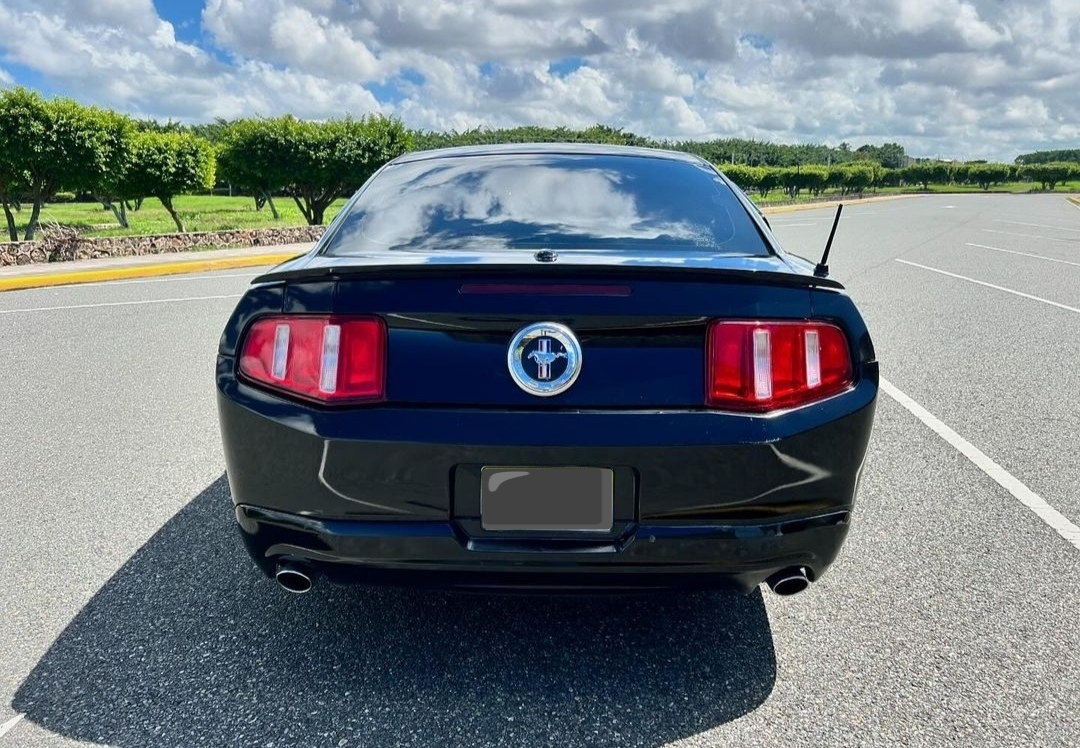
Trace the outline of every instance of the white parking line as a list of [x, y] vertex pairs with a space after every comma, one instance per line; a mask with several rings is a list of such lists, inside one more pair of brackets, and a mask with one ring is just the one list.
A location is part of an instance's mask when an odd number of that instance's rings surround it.
[[946, 271], [897, 258], [896, 261], [900, 263], [962, 280], [1025, 298], [1041, 302], [1062, 309], [1080, 314], [1080, 308], [1072, 307], [1029, 294], [971, 278]]
[[239, 298], [242, 294], [226, 294], [209, 296], [143, 300], [116, 302], [108, 302], [88, 304], [42, 307], [18, 309], [0, 309], [0, 315], [75, 309], [81, 309], [155, 304]]
[[1013, 221], [1002, 219], [994, 219], [994, 222], [1040, 228], [1046, 228], [1063, 231], [1075, 232], [1080, 233], [1080, 229], [1032, 223]]
[[973, 243], [966, 243], [966, 246], [990, 250], [1033, 258], [1069, 265], [1080, 267], [1080, 262], [1072, 262], [1055, 258], [1051, 258], [1040, 255], [999, 248], [990, 246]]
[[1001, 466], [885, 379], [881, 377], [880, 384], [882, 390], [945, 440], [983, 472], [1006, 490], [1075, 548], [1080, 551], [1080, 528], [1063, 515]]
[[24, 718], [25, 714], [19, 713], [7, 721], [2, 725], [0, 725], [0, 739], [9, 732]]
[[1074, 244], [1080, 243], [1080, 239], [1066, 239], [1027, 234], [1002, 231], [990, 229], [982, 229], [982, 231], [989, 233], [1013, 236], [1028, 238], [1032, 238], [1049, 241], [1053, 241]]

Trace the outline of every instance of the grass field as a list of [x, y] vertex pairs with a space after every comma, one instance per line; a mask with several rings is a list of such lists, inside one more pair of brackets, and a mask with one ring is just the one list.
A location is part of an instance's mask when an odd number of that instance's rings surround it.
[[[909, 186], [899, 187], [883, 187], [867, 191], [863, 196], [909, 194], [980, 194], [984, 192], [980, 187], [968, 185], [937, 185], [931, 184], [928, 191]], [[1018, 182], [1013, 183], [1005, 183], [992, 186], [988, 192], [992, 194], [1025, 194], [1039, 191], [1037, 184]], [[766, 199], [755, 194], [751, 196], [755, 202], [762, 205], [768, 205], [792, 202], [785, 192], [778, 189], [770, 194]], [[827, 191], [817, 198], [813, 198], [809, 193], [801, 193], [795, 203], [810, 202], [814, 200], [831, 200], [840, 199], [841, 195], [836, 191]], [[1057, 185], [1055, 192], [1066, 194], [1080, 193], [1080, 181], [1073, 181]]]
[[[220, 196], [179, 196], [173, 202], [188, 232], [305, 225], [302, 214], [290, 198], [275, 199], [275, 204], [281, 216], [279, 221], [274, 220], [268, 206], [257, 212], [253, 198]], [[157, 199], [147, 198], [139, 210], [127, 214], [130, 229], [125, 230], [120, 227], [111, 211], [96, 203], [53, 203], [42, 207], [41, 224], [53, 222], [76, 228], [85, 236], [96, 237], [174, 233], [177, 227]], [[22, 211], [16, 214], [16, 223], [22, 236], [29, 218], [31, 205], [24, 205]], [[339, 199], [327, 210], [325, 219], [328, 223], [345, 203], [345, 199]], [[0, 239], [7, 241], [8, 237], [5, 227], [0, 233]], [[5, 226], [0, 215], [0, 227]]]
[[[303, 225], [304, 221], [299, 210], [290, 198], [277, 198], [275, 204], [281, 216], [279, 220], [274, 220], [268, 206], [256, 211], [254, 200], [249, 197], [205, 196], [182, 196], [175, 199], [174, 204], [188, 232], [208, 231]], [[169, 215], [156, 199], [146, 199], [140, 210], [128, 213], [129, 229], [121, 229], [111, 211], [96, 203], [51, 203], [43, 208], [41, 218], [43, 224], [55, 222], [78, 229], [83, 236], [94, 237], [174, 233], [175, 225]], [[1033, 185], [1029, 183], [1012, 183], [993, 186], [990, 193], [1031, 193]], [[931, 185], [929, 193], [982, 193], [979, 187]], [[792, 203], [783, 191], [777, 190], [764, 199], [754, 195], [754, 200], [763, 206]], [[909, 187], [897, 188], [880, 188], [865, 195], [923, 194], [922, 190]], [[30, 215], [30, 205], [24, 205], [22, 211], [15, 214], [21, 238]], [[1080, 193], [1080, 180], [1058, 185], [1057, 191], [1063, 194]], [[326, 212], [325, 220], [328, 224], [344, 204], [346, 199], [338, 199]], [[808, 193], [802, 193], [794, 203], [813, 202]], [[839, 193], [828, 192], [816, 199], [839, 199]], [[8, 236], [0, 219], [0, 241], [8, 241]]]

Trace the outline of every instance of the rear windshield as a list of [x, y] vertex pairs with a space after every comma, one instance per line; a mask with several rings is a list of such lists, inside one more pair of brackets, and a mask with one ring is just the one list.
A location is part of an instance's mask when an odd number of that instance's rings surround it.
[[499, 154], [436, 158], [390, 165], [369, 182], [324, 248], [325, 255], [346, 256], [385, 250], [415, 251], [558, 248], [592, 250], [635, 250], [763, 255], [770, 253], [730, 188], [707, 166], [668, 159], [619, 155]]

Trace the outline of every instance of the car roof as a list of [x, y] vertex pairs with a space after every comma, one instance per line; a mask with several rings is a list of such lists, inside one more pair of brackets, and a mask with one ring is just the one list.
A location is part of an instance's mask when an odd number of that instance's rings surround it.
[[569, 155], [626, 156], [653, 158], [699, 164], [708, 163], [700, 157], [689, 153], [658, 148], [620, 145], [587, 143], [533, 142], [459, 146], [410, 152], [393, 159], [392, 163], [404, 163], [432, 159], [495, 155], [530, 154]]

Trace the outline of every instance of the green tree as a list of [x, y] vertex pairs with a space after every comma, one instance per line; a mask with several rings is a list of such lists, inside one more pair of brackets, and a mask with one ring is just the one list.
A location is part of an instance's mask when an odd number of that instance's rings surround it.
[[1028, 178], [1041, 183], [1042, 189], [1047, 190], [1054, 190], [1058, 184], [1080, 175], [1080, 164], [1065, 162], [1047, 162], [1043, 163], [1026, 164], [1022, 166], [1019, 172], [1022, 178]]
[[967, 174], [967, 181], [977, 184], [986, 192], [993, 184], [1008, 181], [1011, 170], [1009, 164], [993, 163], [971, 163], [965, 165]]
[[825, 191], [829, 184], [829, 180], [830, 172], [828, 167], [819, 165], [805, 165], [801, 167], [801, 177], [802, 187], [806, 189], [814, 196], [819, 196]]
[[1018, 156], [1015, 160], [1015, 165], [1026, 165], [1057, 162], [1067, 162], [1080, 163], [1080, 149], [1065, 149], [1061, 150], [1038, 151]]
[[875, 161], [887, 168], [901, 168], [907, 159], [904, 147], [897, 143], [884, 143], [881, 147], [868, 144], [859, 147], [855, 152], [856, 158], [860, 160]]
[[128, 117], [111, 111], [100, 112], [101, 125], [105, 128], [109, 155], [103, 171], [95, 182], [88, 187], [105, 209], [111, 210], [120, 226], [125, 229], [129, 227], [126, 202], [123, 194], [133, 155], [133, 138], [136, 132], [137, 123]]
[[263, 203], [268, 204], [274, 219], [278, 220], [280, 216], [273, 200], [273, 193], [284, 188], [288, 181], [288, 175], [276, 164], [276, 158], [283, 148], [282, 129], [277, 120], [257, 119], [242, 119], [230, 123], [221, 134], [217, 152], [219, 176], [228, 183], [253, 194], [257, 209], [261, 209]]
[[929, 167], [932, 183], [945, 185], [950, 183], [952, 178], [951, 170], [952, 164], [944, 161], [937, 160], [929, 162]]
[[758, 195], [762, 198], [767, 198], [771, 191], [781, 186], [782, 176], [782, 168], [772, 167], [764, 167], [764, 172], [760, 181], [757, 187]]
[[[272, 129], [274, 137], [266, 142], [266, 149], [258, 154], [261, 163], [251, 169], [257, 172], [262, 185], [271, 187], [279, 186], [292, 197], [309, 225], [321, 225], [324, 221], [325, 211], [338, 196], [357, 190], [374, 172], [388, 161], [410, 149], [412, 142], [411, 135], [398, 119], [375, 115], [359, 119], [350, 117], [322, 122], [297, 120], [292, 115], [265, 121], [266, 126]], [[232, 169], [232, 156], [226, 156], [226, 161]]]
[[801, 165], [803, 166], [787, 167], [780, 170], [781, 185], [791, 199], [796, 199], [804, 189], [816, 196], [821, 194], [829, 184], [830, 171], [828, 167], [813, 164]]
[[869, 187], [873, 185], [875, 180], [875, 166], [881, 166], [867, 162], [858, 162], [843, 165], [840, 170], [842, 194], [861, 194]]
[[32, 241], [37, 230], [42, 206], [57, 190], [85, 191], [97, 184], [107, 170], [110, 157], [110, 139], [103, 110], [83, 106], [72, 100], [59, 97], [47, 100], [37, 93], [21, 87], [0, 91], [0, 162], [13, 172], [15, 181], [24, 187], [27, 200], [33, 203], [24, 238]]
[[126, 199], [149, 196], [157, 198], [173, 219], [179, 232], [185, 232], [185, 228], [173, 205], [174, 196], [188, 192], [210, 189], [214, 185], [215, 159], [213, 146], [207, 141], [189, 133], [148, 131], [136, 132], [132, 138], [131, 160], [123, 179], [118, 186], [119, 197]]
[[15, 163], [9, 160], [11, 154], [7, 153], [0, 146], [0, 204], [3, 208], [10, 241], [14, 242], [19, 240], [14, 212], [21, 211], [22, 198], [29, 188], [24, 174]]
[[878, 185], [886, 187], [900, 187], [902, 180], [902, 169], [887, 168], [883, 168], [882, 174], [877, 181]]
[[758, 188], [765, 175], [765, 169], [761, 167], [748, 166], [744, 164], [726, 165], [722, 164], [718, 166], [723, 173], [745, 192], [750, 192]]
[[923, 190], [929, 190], [929, 183], [938, 184], [947, 184], [951, 181], [950, 164], [946, 162], [934, 160], [924, 160], [912, 164], [902, 170], [902, 174], [904, 181], [910, 184], [921, 184]]
[[924, 162], [918, 162], [908, 166], [901, 170], [902, 177], [905, 182], [909, 184], [921, 184], [923, 190], [929, 190], [929, 183], [932, 179], [932, 173], [928, 163]]
[[798, 167], [784, 167], [778, 170], [778, 175], [780, 180], [780, 184], [789, 199], [796, 200], [803, 187], [803, 180]]

